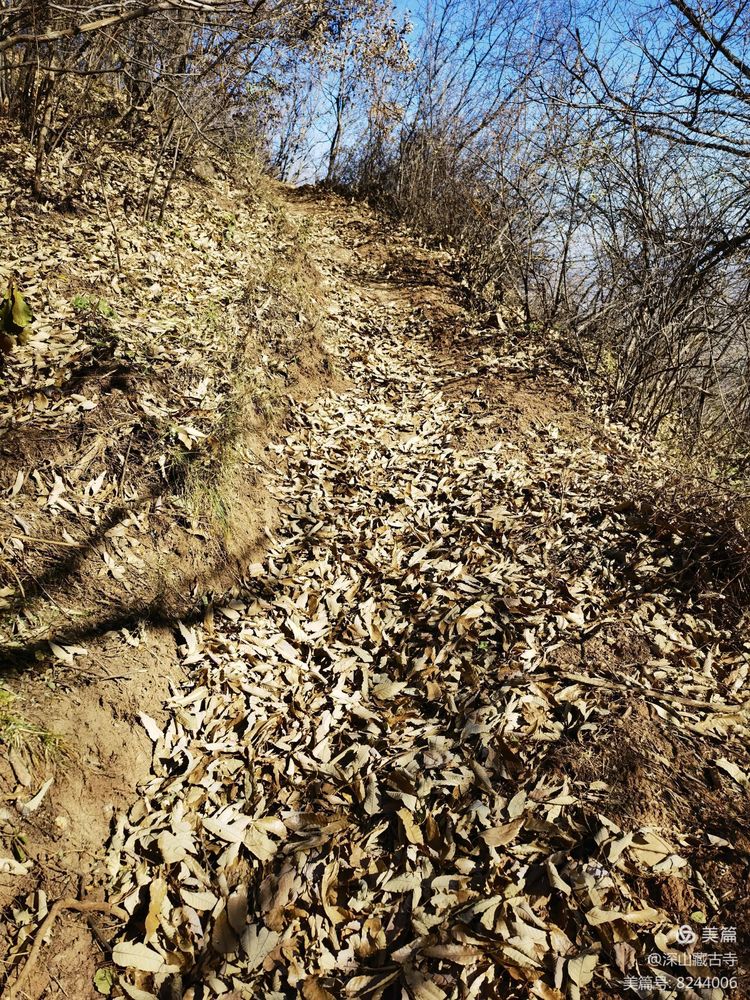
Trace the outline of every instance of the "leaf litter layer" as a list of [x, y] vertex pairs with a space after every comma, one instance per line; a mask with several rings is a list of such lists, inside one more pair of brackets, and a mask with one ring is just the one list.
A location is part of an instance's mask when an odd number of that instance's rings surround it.
[[[52, 653], [63, 663], [83, 654], [80, 640], [92, 632], [140, 617], [156, 619], [186, 614], [201, 587], [222, 590], [235, 578], [233, 563], [262, 546], [264, 522], [273, 516], [263, 492], [263, 468], [252, 459], [263, 449], [269, 427], [281, 418], [287, 392], [303, 393], [325, 379], [315, 328], [314, 288], [302, 288], [300, 248], [265, 187], [259, 191], [238, 171], [234, 180], [189, 178], [176, 186], [162, 227], [143, 221], [140, 212], [157, 165], [150, 144], [116, 155], [105, 178], [87, 180], [76, 198], [76, 211], [57, 210], [71, 177], [62, 148], [52, 155], [58, 173], [50, 178], [49, 202], [36, 203], [26, 194], [33, 159], [27, 141], [11, 123], [2, 124], [0, 139], [8, 159], [0, 166], [0, 201], [9, 217], [0, 257], [0, 296], [22, 293], [35, 318], [15, 347], [0, 358], [0, 486], [4, 499], [0, 520], [0, 644], [8, 656], [48, 653], [47, 640], [57, 641]], [[31, 317], [17, 313], [14, 329]]]
[[[497, 427], [492, 392], [555, 381], [542, 347], [520, 342], [499, 348], [497, 335], [469, 334], [457, 355], [440, 348], [412, 289], [398, 285], [385, 260], [357, 248], [376, 223], [335, 200], [309, 208], [332, 301], [327, 333], [350, 385], [295, 409], [287, 437], [276, 449], [288, 472], [278, 481], [281, 526], [263, 563], [249, 567], [243, 585], [197, 627], [181, 626], [184, 684], [174, 691], [165, 728], [141, 717], [154, 746], [153, 775], [129, 813], [120, 817], [107, 856], [113, 900], [133, 917], [111, 955], [121, 978], [113, 993], [142, 1000], [171, 989], [184, 998], [469, 997], [746, 996], [747, 912], [747, 649], [742, 626], [709, 614], [710, 596], [669, 585], [680, 550], [650, 538], [627, 514], [628, 467], [646, 467], [623, 430], [589, 428], [558, 409], [509, 431]], [[728, 983], [675, 993], [679, 977], [710, 975]], [[419, 250], [392, 237], [393, 253]], [[692, 928], [689, 943], [677, 937], [683, 924]], [[706, 953], [720, 956], [707, 971]]]

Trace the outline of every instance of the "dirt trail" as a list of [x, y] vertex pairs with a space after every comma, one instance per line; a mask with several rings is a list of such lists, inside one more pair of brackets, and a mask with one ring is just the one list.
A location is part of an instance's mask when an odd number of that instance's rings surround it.
[[[290, 213], [305, 221], [328, 298], [327, 343], [348, 383], [296, 408], [285, 439], [273, 448], [281, 524], [263, 564], [253, 566], [229, 602], [181, 633], [180, 659], [185, 678], [168, 704], [168, 724], [141, 719], [154, 744], [152, 776], [127, 816], [121, 816], [106, 854], [110, 898], [133, 916], [110, 956], [124, 979], [111, 995], [184, 998], [469, 997], [622, 996], [629, 985], [645, 996], [679, 976], [708, 974], [695, 953], [719, 954], [711, 975], [727, 979], [706, 996], [747, 996], [741, 967], [748, 951], [746, 839], [740, 818], [747, 803], [744, 684], [748, 658], [736, 634], [711, 621], [697, 596], [652, 586], [670, 556], [632, 526], [616, 489], [623, 466], [636, 459], [623, 437], [599, 430], [581, 412], [541, 348], [470, 328], [445, 256], [426, 250], [340, 199], [302, 194], [290, 200]], [[54, 981], [75, 983], [75, 997], [94, 997], [93, 972], [108, 975], [107, 956], [93, 951], [75, 971], [49, 953], [33, 974], [34, 996], [56, 996]], [[693, 921], [695, 944], [676, 941], [676, 927]]]

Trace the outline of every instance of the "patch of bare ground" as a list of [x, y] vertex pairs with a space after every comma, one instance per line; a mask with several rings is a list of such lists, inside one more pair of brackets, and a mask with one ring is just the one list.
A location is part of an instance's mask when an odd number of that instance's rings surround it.
[[[26, 864], [27, 873], [0, 871], [0, 910], [6, 917], [0, 925], [0, 955], [9, 956], [13, 940], [9, 933], [32, 904], [37, 906], [42, 917], [47, 906], [60, 899], [100, 899], [104, 897], [101, 847], [110, 834], [114, 818], [132, 799], [136, 788], [150, 773], [152, 746], [138, 719], [142, 712], [161, 720], [172, 683], [177, 683], [183, 676], [176, 664], [174, 636], [170, 630], [137, 626], [104, 634], [93, 643], [85, 664], [70, 668], [61, 663], [46, 669], [28, 670], [4, 678], [4, 683], [16, 694], [24, 725], [35, 727], [41, 735], [25, 732], [5, 748], [6, 756], [0, 762], [0, 833], [1, 853]], [[95, 913], [87, 916], [65, 912], [56, 923], [54, 953], [38, 967], [26, 988], [31, 996], [64, 996], [67, 983], [68, 995], [83, 999], [98, 995], [93, 984], [98, 965], [107, 957], [108, 922]], [[26, 815], [24, 809], [51, 778], [52, 783], [38, 808]]]

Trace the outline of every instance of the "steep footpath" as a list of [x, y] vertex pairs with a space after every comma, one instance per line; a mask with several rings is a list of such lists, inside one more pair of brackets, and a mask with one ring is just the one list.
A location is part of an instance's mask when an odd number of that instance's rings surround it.
[[[289, 211], [306, 234], [321, 274], [325, 342], [346, 381], [293, 406], [284, 437], [266, 454], [280, 518], [268, 549], [221, 605], [179, 628], [179, 677], [159, 718], [141, 712], [140, 723], [154, 745], [151, 773], [134, 805], [115, 820], [100, 887], [117, 910], [100, 914], [92, 932], [67, 913], [23, 974], [26, 994], [52, 997], [59, 982], [70, 996], [274, 998], [403, 997], [648, 997], [695, 977], [694, 997], [746, 997], [750, 918], [747, 875], [748, 705], [745, 687], [749, 658], [742, 622], [717, 617], [710, 595], [676, 586], [681, 538], [667, 546], [651, 537], [627, 494], [630, 470], [645, 462], [623, 429], [600, 427], [589, 419], [544, 346], [481, 328], [462, 311], [449, 259], [337, 197], [289, 192]], [[42, 917], [33, 898], [15, 910], [12, 986]]]

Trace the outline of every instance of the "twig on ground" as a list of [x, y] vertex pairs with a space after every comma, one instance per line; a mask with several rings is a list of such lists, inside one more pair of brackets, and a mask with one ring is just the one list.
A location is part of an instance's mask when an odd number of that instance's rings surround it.
[[97, 168], [99, 176], [106, 215], [112, 229], [113, 235], [113, 241], [118, 274], [122, 272], [122, 266], [118, 233], [111, 211], [105, 183], [103, 175], [100, 167], [97, 163]]
[[26, 572], [33, 582], [41, 592], [45, 596], [67, 617], [69, 621], [74, 621], [74, 619], [70, 612], [64, 608], [59, 603], [49, 592], [31, 571], [26, 561], [22, 558], [20, 559], [23, 564]]
[[122, 494], [123, 486], [132, 445], [132, 434], [130, 435], [123, 463], [123, 466], [118, 485], [117, 493], [118, 499]]
[[19, 990], [28, 979], [38, 959], [44, 939], [61, 913], [71, 910], [76, 912], [87, 913], [99, 912], [114, 917], [126, 923], [130, 918], [126, 911], [121, 908], [107, 902], [69, 899], [61, 899], [54, 904], [37, 932], [35, 939], [24, 965], [13, 984], [6, 987], [0, 996], [0, 1000], [14, 1000]]
[[587, 676], [575, 673], [561, 673], [553, 676], [590, 686], [611, 690], [619, 690], [631, 693], [635, 692], [650, 696], [658, 700], [677, 703], [689, 707], [733, 714], [747, 709], [748, 701], [732, 704], [694, 699], [652, 688], [634, 679], [626, 684]]
[[57, 547], [76, 548], [80, 548], [83, 543], [75, 542], [58, 541], [30, 535], [14, 535], [10, 537], [23, 541], [35, 542]]
[[25, 601], [26, 595], [22, 582], [20, 578], [11, 564], [11, 563], [4, 559], [0, 560], [3, 566], [7, 568], [13, 576], [19, 588], [20, 593], [22, 597]]

